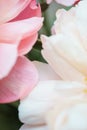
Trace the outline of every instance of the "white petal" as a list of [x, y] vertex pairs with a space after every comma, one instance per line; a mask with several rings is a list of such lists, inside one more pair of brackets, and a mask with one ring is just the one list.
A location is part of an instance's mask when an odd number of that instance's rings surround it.
[[29, 125], [24, 125], [18, 130], [50, 130], [46, 127], [48, 126], [37, 126], [33, 127], [35, 126], [30, 127]]
[[41, 79], [38, 79], [42, 81], [43, 80], [57, 80], [61, 78], [51, 69], [51, 68], [48, 64], [36, 61], [32, 62], [34, 63], [37, 69], [39, 74], [39, 78]]
[[[61, 78], [65, 80], [78, 81], [83, 81], [84, 79], [84, 75], [81, 73], [65, 59], [61, 56], [60, 56], [59, 52], [61, 51], [62, 53], [63, 49], [67, 49], [67, 52], [68, 50], [68, 49], [72, 49], [72, 47], [70, 48], [67, 47], [66, 45], [65, 47], [65, 41], [61, 41], [64, 43], [61, 43], [59, 35], [54, 35], [56, 36], [49, 37], [49, 38], [45, 36], [42, 36], [41, 39], [43, 43], [43, 48], [42, 53], [44, 57], [54, 70]], [[72, 60], [72, 56], [71, 58], [70, 55], [71, 54], [68, 54], [68, 58], [69, 56]], [[66, 53], [64, 53], [64, 57], [67, 53], [69, 53], [69, 52]], [[74, 50], [72, 50], [72, 53], [74, 53]], [[64, 44], [64, 46], [64, 48], [63, 45], [60, 45], [61, 44]], [[75, 59], [79, 57], [74, 57]], [[62, 46], [63, 47], [59, 47], [61, 46]], [[63, 38], [62, 40], [64, 40]], [[73, 46], [72, 44], [71, 46]], [[50, 52], [52, 53], [49, 53]]]
[[49, 112], [49, 109], [53, 107], [56, 102], [57, 102], [62, 98], [64, 100], [66, 98], [72, 99], [73, 97], [75, 100], [75, 97], [79, 98], [83, 96], [83, 92], [86, 87], [84, 84], [81, 84], [77, 82], [68, 82], [60, 81], [54, 80], [56, 81], [43, 81], [39, 83], [36, 87], [37, 88], [34, 88], [30, 95], [29, 95], [23, 100], [21, 100], [19, 107], [19, 116], [21, 121], [27, 124], [33, 124], [31, 125], [40, 124], [46, 123], [45, 118], [46, 115], [45, 115], [48, 110]]

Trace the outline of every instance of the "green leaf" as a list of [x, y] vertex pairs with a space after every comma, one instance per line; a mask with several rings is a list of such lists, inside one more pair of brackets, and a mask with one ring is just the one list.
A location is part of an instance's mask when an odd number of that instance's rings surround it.
[[48, 7], [47, 9], [44, 13], [44, 17], [45, 17], [44, 21], [46, 29], [48, 30], [48, 33], [50, 36], [51, 32], [51, 28], [56, 18], [56, 12], [57, 10], [62, 8], [63, 7], [65, 6], [60, 5], [54, 1], [55, 2], [53, 2], [49, 5], [49, 9]]
[[9, 105], [11, 104], [0, 104], [0, 130], [18, 130], [20, 128], [21, 124], [19, 120], [18, 119], [18, 114], [17, 109], [14, 109], [16, 108]]
[[31, 60], [34, 61], [34, 60], [42, 62], [46, 62], [41, 53], [42, 47], [42, 45], [40, 41], [37, 41], [37, 42], [32, 49], [26, 56]]
[[38, 4], [39, 3], [45, 3], [47, 1], [45, 0], [36, 0]]

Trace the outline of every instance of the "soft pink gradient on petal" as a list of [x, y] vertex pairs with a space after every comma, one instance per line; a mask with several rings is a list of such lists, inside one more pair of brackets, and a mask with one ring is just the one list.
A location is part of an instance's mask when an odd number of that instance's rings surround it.
[[[17, 46], [9, 44], [1, 43], [0, 44], [0, 80], [4, 77], [8, 75], [8, 74], [11, 70], [16, 61], [17, 57]], [[1, 88], [1, 84], [0, 86]]]
[[37, 40], [38, 36], [38, 34], [37, 33], [33, 34], [33, 35], [22, 40], [21, 41], [21, 42], [18, 48], [19, 55], [22, 55], [27, 53], [31, 50], [33, 45], [34, 45], [36, 40]]
[[28, 53], [23, 50], [27, 50], [29, 49], [30, 51], [30, 49], [37, 39], [37, 33], [41, 27], [42, 25], [43, 18], [35, 17], [34, 18], [30, 18], [28, 19], [15, 22], [12, 22], [4, 24], [1, 26], [0, 27], [0, 42], [5, 42], [9, 43], [8, 42], [12, 44], [12, 42], [18, 39], [19, 37], [20, 39], [19, 46], [18, 50], [19, 48], [19, 53], [20, 51], [22, 55], [22, 49], [23, 51], [23, 55], [24, 53]]
[[40, 5], [35, 5], [37, 4], [35, 0], [1, 0], [0, 3], [0, 59], [1, 63], [0, 68], [0, 103], [4, 103], [14, 101], [19, 99], [27, 95], [35, 85], [37, 81], [38, 77], [37, 71], [35, 67], [32, 62], [28, 61], [27, 59], [23, 57], [19, 57], [21, 54], [21, 56], [29, 52], [36, 41], [38, 36], [38, 32], [42, 25], [43, 19], [42, 17], [41, 19], [41, 12]]
[[16, 18], [12, 19], [12, 21], [16, 21], [29, 18], [32, 17], [41, 17], [41, 11], [40, 4], [37, 5], [36, 0], [32, 0], [28, 5]]
[[31, 0], [0, 0], [0, 24], [8, 21], [12, 19], [18, 15], [25, 7], [26, 9], [26, 5], [27, 6], [30, 1], [31, 3]]
[[35, 88], [36, 83], [38, 80], [38, 74], [36, 69], [32, 62], [27, 59], [28, 58], [23, 57], [19, 57], [15, 65], [11, 71], [5, 79], [4, 77], [1, 81], [0, 79], [0, 103], [5, 103], [17, 100], [21, 98], [25, 98], [23, 97], [30, 93], [33, 88], [34, 86]]
[[35, 33], [37, 33], [37, 31], [41, 28], [43, 19], [41, 18], [33, 17], [35, 18], [30, 18], [28, 19], [15, 22], [12, 22], [4, 24], [1, 26], [0, 27], [0, 42], [2, 40], [6, 41], [4, 40], [8, 41], [7, 40], [9, 41], [13, 40], [12, 41], [16, 38], [16, 40], [18, 36], [19, 37], [22, 39], [32, 35]]

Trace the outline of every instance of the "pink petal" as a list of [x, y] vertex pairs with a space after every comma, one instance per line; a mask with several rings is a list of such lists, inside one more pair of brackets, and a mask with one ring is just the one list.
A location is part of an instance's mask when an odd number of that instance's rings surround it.
[[8, 76], [0, 81], [0, 103], [4, 103], [14, 101], [24, 97], [25, 96], [30, 93], [34, 86], [35, 86], [38, 79], [38, 75], [37, 71], [35, 67], [27, 58], [23, 57], [19, 57], [17, 61], [17, 62], [12, 70]]
[[0, 0], [0, 23], [3, 23], [8, 21], [12, 19], [18, 15], [25, 7], [26, 9], [26, 7], [31, 0]]
[[31, 45], [34, 44], [36, 40], [37, 31], [39, 31], [40, 27], [41, 29], [43, 19], [41, 18], [33, 17], [35, 18], [32, 18], [28, 19], [15, 22], [13, 22], [1, 25], [0, 28], [0, 43], [1, 41], [4, 42], [11, 42], [11, 43], [17, 39], [21, 38], [20, 39], [21, 43], [20, 41], [19, 48], [20, 50], [19, 51], [23, 50], [22, 46], [23, 48], [23, 46], [21, 42], [23, 42], [24, 42], [25, 45], [24, 48], [25, 48], [27, 47], [25, 43], [26, 41], [26, 39], [25, 42], [21, 40], [23, 40], [27, 38], [28, 38], [28, 42], [29, 40], [32, 41], [28, 43], [29, 48], [33, 46]]
[[6, 76], [7, 76], [9, 72], [10, 72], [16, 61], [17, 57], [17, 47], [14, 45], [2, 43], [0, 43], [0, 79], [1, 79]]
[[37, 6], [36, 0], [32, 0], [28, 5], [16, 18], [12, 19], [12, 21], [16, 21], [29, 18], [32, 17], [40, 17], [41, 15], [41, 9], [39, 3]]
[[36, 33], [31, 36], [26, 38], [21, 41], [19, 46], [18, 49], [19, 54], [22, 55], [27, 53], [31, 50], [33, 45], [34, 45], [36, 40], [37, 40], [38, 36], [38, 34]]

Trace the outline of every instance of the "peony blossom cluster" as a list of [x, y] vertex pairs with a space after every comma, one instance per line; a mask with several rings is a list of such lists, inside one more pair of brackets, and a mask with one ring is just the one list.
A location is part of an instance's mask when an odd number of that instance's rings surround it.
[[56, 14], [56, 20], [52, 28], [52, 35], [48, 37], [44, 35], [41, 36], [42, 46], [43, 46], [42, 53], [43, 56], [48, 63], [48, 64], [37, 62], [33, 62], [36, 66], [39, 73], [39, 82], [37, 85], [29, 95], [20, 102], [19, 109], [19, 116], [20, 120], [25, 124], [19, 129], [22, 130], [86, 130], [87, 128], [87, 44], [87, 16], [86, 18], [87, 12], [87, 0], [82, 0], [79, 4], [67, 11], [63, 9], [58, 10]]
[[34, 0], [0, 0], [0, 103], [5, 103], [17, 100], [24, 97], [25, 95], [29, 93], [36, 84], [38, 80], [38, 74], [36, 69], [32, 62], [30, 61], [25, 57], [23, 55], [30, 51], [36, 40], [37, 40], [38, 34], [39, 29], [41, 28], [43, 19], [41, 17], [41, 12], [40, 5], [37, 5], [36, 1]]

